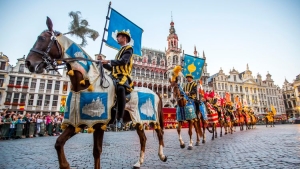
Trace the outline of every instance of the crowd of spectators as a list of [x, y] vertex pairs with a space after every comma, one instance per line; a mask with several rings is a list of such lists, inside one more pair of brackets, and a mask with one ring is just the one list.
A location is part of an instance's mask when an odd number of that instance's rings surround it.
[[61, 124], [63, 120], [63, 116], [58, 113], [53, 114], [47, 113], [47, 115], [38, 114], [32, 113], [27, 113], [24, 115], [17, 113], [13, 111], [8, 111], [8, 108], [1, 113], [0, 120], [0, 139], [5, 140], [9, 139], [28, 138], [36, 137], [41, 136], [53, 136], [58, 135], [62, 132], [61, 129]]

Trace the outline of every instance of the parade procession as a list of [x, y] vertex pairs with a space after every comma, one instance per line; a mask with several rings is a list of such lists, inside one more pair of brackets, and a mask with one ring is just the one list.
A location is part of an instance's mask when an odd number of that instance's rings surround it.
[[[85, 168], [135, 168], [276, 168], [300, 168], [299, 148], [300, 100], [300, 74], [292, 84], [286, 80], [282, 89], [274, 83], [268, 70], [264, 81], [258, 72], [257, 77], [253, 76], [248, 65], [252, 58], [248, 56], [237, 59], [240, 54], [234, 53], [247, 47], [245, 38], [228, 46], [230, 38], [235, 39], [234, 33], [223, 37], [221, 43], [206, 41], [204, 46], [214, 56], [214, 51], [220, 49], [222, 57], [210, 57], [204, 53], [200, 56], [195, 44], [186, 48], [194, 49], [193, 53], [183, 49], [175, 29], [172, 11], [167, 40], [167, 47], [162, 51], [143, 47], [149, 37], [155, 39], [154, 43], [159, 43], [157, 39], [160, 35], [154, 23], [150, 30], [146, 17], [138, 16], [135, 10], [147, 10], [136, 6], [124, 6], [125, 1], [115, 5], [110, 1], [105, 12], [103, 34], [100, 38], [100, 51], [92, 53], [87, 46], [89, 39], [96, 40], [99, 36], [98, 31], [91, 29], [87, 20], [81, 18], [81, 11], [70, 11], [68, 16], [72, 19], [67, 32], [59, 26], [65, 21], [50, 13], [44, 17], [43, 21], [29, 23], [34, 27], [43, 29], [33, 29], [28, 36], [34, 36], [34, 41], [28, 40], [30, 48], [26, 48], [28, 54], [19, 59], [15, 67], [8, 63], [12, 58], [0, 53], [0, 83], [0, 107], [1, 111], [0, 126], [0, 168], [58, 168], [62, 169]], [[202, 25], [197, 28], [184, 26], [185, 40], [192, 44], [199, 43], [199, 34], [205, 30], [201, 36], [206, 37], [220, 36], [225, 31], [239, 33], [238, 27], [223, 28], [216, 26], [201, 30]], [[230, 68], [229, 75], [224, 74], [222, 67], [215, 75], [209, 75], [207, 67], [208, 60], [214, 64], [233, 65], [247, 64], [246, 70], [242, 72]], [[252, 68], [266, 70], [261, 67], [275, 67], [280, 58], [265, 65], [262, 56], [260, 62]], [[218, 46], [234, 47], [232, 56], [223, 54], [226, 50]], [[183, 22], [199, 22], [185, 18], [196, 14], [192, 12], [183, 17]], [[151, 18], [159, 15], [160, 10], [151, 11]], [[157, 24], [161, 22], [161, 18], [156, 17]], [[149, 2], [145, 2], [149, 8], [153, 7]], [[76, 40], [82, 40], [80, 45]]]

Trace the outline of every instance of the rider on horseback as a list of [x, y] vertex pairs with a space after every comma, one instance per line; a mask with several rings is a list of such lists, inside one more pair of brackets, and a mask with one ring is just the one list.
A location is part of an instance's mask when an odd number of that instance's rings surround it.
[[195, 114], [199, 113], [199, 101], [197, 99], [197, 85], [193, 80], [193, 76], [191, 74], [187, 74], [186, 77], [187, 83], [185, 83], [183, 89], [186, 95], [192, 100], [193, 100], [196, 108], [195, 108], [197, 113]]
[[103, 60], [101, 56], [99, 57], [98, 55], [98, 60], [101, 60], [102, 63], [104, 68], [110, 71], [111, 71], [111, 75], [110, 75], [112, 78], [116, 83], [117, 107], [118, 105], [117, 112], [118, 112], [117, 117], [117, 121], [123, 124], [123, 117], [125, 109], [126, 99], [126, 95], [130, 94], [132, 92], [133, 88], [133, 83], [130, 77], [132, 69], [133, 63], [133, 48], [128, 43], [130, 42], [131, 38], [129, 33], [125, 31], [121, 31], [117, 33], [117, 39], [118, 43], [122, 46], [115, 58], [115, 60]]

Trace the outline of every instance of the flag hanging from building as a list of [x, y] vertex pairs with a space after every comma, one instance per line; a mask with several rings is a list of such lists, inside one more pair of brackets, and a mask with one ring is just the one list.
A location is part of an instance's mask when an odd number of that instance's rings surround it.
[[185, 54], [184, 57], [183, 72], [184, 76], [191, 75], [193, 76], [194, 80], [198, 80], [200, 79], [202, 75], [203, 69], [205, 63], [205, 59], [196, 57], [189, 55]]
[[117, 39], [117, 33], [121, 31], [125, 31], [130, 34], [131, 38], [130, 42], [129, 43], [133, 48], [133, 54], [140, 56], [141, 56], [141, 44], [143, 29], [142, 29], [138, 26], [129, 20], [118, 12], [112, 8], [111, 7], [110, 19], [108, 29], [108, 34], [106, 42], [106, 45], [116, 49], [120, 49], [122, 47], [118, 44]]

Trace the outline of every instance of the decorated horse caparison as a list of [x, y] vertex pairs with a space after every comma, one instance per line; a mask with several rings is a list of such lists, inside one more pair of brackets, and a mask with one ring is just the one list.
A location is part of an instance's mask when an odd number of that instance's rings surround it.
[[[67, 104], [64, 116], [64, 120], [62, 126], [64, 129], [63, 133], [58, 137], [55, 146], [58, 155], [59, 167], [62, 169], [68, 169], [70, 166], [66, 159], [64, 148], [66, 141], [76, 134], [80, 128], [87, 126], [93, 133], [93, 145], [94, 169], [100, 169], [100, 157], [102, 150], [103, 137], [107, 125], [114, 123], [116, 114], [114, 109], [115, 103], [115, 87], [112, 80], [103, 70], [102, 64], [97, 65], [95, 61], [79, 46], [62, 34], [53, 30], [53, 25], [51, 19], [47, 17], [46, 25], [49, 29], [44, 31], [38, 36], [37, 40], [30, 51], [26, 59], [25, 64], [29, 71], [35, 73], [43, 73], [44, 69], [48, 70], [52, 68], [56, 70], [58, 65], [66, 65], [71, 83], [71, 91], [67, 99]], [[144, 123], [150, 124], [155, 130], [157, 134], [159, 142], [158, 155], [161, 161], [167, 161], [167, 157], [163, 153], [163, 128], [162, 101], [158, 94], [147, 88], [137, 87], [131, 93], [131, 98], [126, 104], [126, 110], [123, 119], [124, 123], [132, 121], [136, 128], [137, 133], [140, 139], [140, 156], [137, 162], [133, 167], [138, 169], [144, 161], [144, 157], [146, 141], [146, 136], [143, 127]]]

